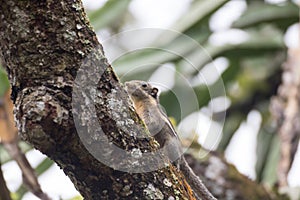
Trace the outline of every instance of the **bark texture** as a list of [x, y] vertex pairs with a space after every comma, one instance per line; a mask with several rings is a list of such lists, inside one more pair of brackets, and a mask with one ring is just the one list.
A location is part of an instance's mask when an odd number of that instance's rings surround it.
[[[251, 180], [247, 177], [239, 173], [237, 169], [231, 164], [227, 162], [222, 154], [215, 152], [208, 153], [204, 160], [203, 157], [200, 159], [199, 153], [194, 153], [200, 150], [190, 149], [191, 154], [186, 154], [185, 157], [187, 161], [195, 173], [205, 182], [208, 189], [218, 200], [238, 199], [239, 200], [255, 200], [259, 199], [270, 200], [286, 200], [290, 199], [285, 195], [281, 195], [274, 191], [268, 190], [261, 185], [256, 182]], [[206, 150], [201, 149], [201, 153]]]
[[272, 98], [271, 105], [271, 111], [276, 123], [278, 129], [278, 133], [280, 138], [280, 160], [278, 164], [277, 174], [278, 176], [278, 185], [281, 187], [287, 187], [288, 183], [287, 178], [288, 178], [288, 174], [292, 165], [298, 148], [300, 136], [300, 128], [299, 124], [300, 116], [300, 97], [299, 93], [300, 89], [300, 67], [299, 69], [300, 61], [299, 56], [300, 48], [295, 49], [290, 49], [287, 62], [283, 66], [282, 82], [278, 90], [277, 95]]
[[[155, 142], [151, 139], [139, 136], [146, 136], [147, 132], [132, 107], [127, 95], [104, 56], [103, 48], [98, 42], [83, 10], [82, 3], [78, 0], [65, 0], [55, 1], [51, 0], [29, 1], [8, 0], [0, 2], [0, 54], [7, 69], [12, 87], [12, 98], [15, 103], [15, 114], [20, 136], [56, 162], [62, 169], [85, 199], [195, 199], [181, 174], [166, 161], [166, 167], [161, 169], [145, 173], [129, 173], [116, 170], [103, 164], [92, 155], [86, 148], [78, 134], [74, 121], [75, 116], [80, 122], [81, 131], [86, 133], [83, 137], [90, 147], [100, 154], [112, 159], [118, 159], [118, 153], [113, 151], [106, 152], [107, 146], [100, 145], [103, 138], [93, 132], [100, 128], [95, 126], [92, 122], [97, 121], [110, 145], [114, 145], [129, 152], [149, 152], [156, 149]], [[80, 89], [81, 85], [74, 82], [78, 74], [78, 69], [87, 69], [80, 77], [80, 84], [92, 80], [92, 86], [97, 86], [92, 90], [79, 90], [78, 96], [72, 97], [74, 87]], [[83, 99], [85, 103], [93, 102], [96, 113], [96, 119], [88, 115], [93, 107], [77, 105], [72, 111], [72, 100], [79, 102]], [[138, 167], [139, 163], [121, 159], [120, 165], [132, 169]], [[93, 80], [94, 74], [100, 74], [100, 80]], [[152, 165], [159, 164], [155, 158]]]

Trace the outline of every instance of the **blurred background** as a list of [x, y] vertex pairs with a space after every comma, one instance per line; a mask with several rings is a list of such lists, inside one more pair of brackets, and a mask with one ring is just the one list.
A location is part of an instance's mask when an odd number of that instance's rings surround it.
[[[193, 139], [197, 141], [205, 148], [223, 153], [228, 161], [236, 166], [239, 171], [251, 179], [270, 188], [278, 184], [300, 195], [300, 153], [297, 153], [300, 131], [300, 127], [287, 128], [289, 124], [297, 123], [299, 119], [300, 103], [299, 93], [300, 83], [299, 50], [299, 1], [277, 0], [124, 0], [83, 0], [85, 9], [103, 47], [106, 55], [122, 82], [134, 79], [150, 81], [161, 90], [160, 98], [162, 106], [175, 125], [183, 141], [189, 146]], [[25, 152], [30, 164], [36, 171], [42, 189], [54, 199], [80, 199], [72, 184], [59, 168], [40, 153], [21, 141], [20, 148]], [[0, 144], [0, 159], [5, 180], [9, 189], [13, 194], [14, 199], [37, 199], [22, 183], [22, 173], [17, 164], [11, 157], [5, 146]], [[289, 154], [287, 180], [278, 179], [278, 169], [283, 161], [280, 141], [292, 149]], [[4, 109], [9, 89], [8, 83], [4, 70], [0, 70], [0, 109]], [[3, 144], [14, 139], [5, 135], [9, 116], [2, 114], [0, 118], [0, 140]], [[295, 99], [293, 106], [288, 103]], [[286, 133], [291, 137], [286, 139]]]

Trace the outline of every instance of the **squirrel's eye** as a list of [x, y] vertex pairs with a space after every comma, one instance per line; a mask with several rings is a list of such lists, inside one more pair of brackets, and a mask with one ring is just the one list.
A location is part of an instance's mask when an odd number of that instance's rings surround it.
[[145, 88], [147, 87], [147, 84], [142, 84], [142, 87]]

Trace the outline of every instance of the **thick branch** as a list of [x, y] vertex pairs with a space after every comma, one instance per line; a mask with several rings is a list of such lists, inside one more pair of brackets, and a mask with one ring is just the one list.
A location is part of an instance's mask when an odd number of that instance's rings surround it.
[[[192, 155], [190, 154], [186, 154], [185, 157], [187, 161], [196, 174], [205, 182], [207, 187], [213, 194], [218, 200], [237, 199], [241, 200], [245, 200], [254, 199], [252, 200], [261, 199], [267, 200], [276, 199], [287, 199], [286, 197], [282, 196], [275, 192], [270, 193], [261, 185], [238, 172], [238, 171], [233, 165], [228, 163], [224, 158], [222, 154], [215, 152], [210, 152], [205, 159], [200, 160], [199, 152]], [[204, 154], [205, 150], [201, 149], [202, 153]]]
[[[125, 171], [129, 169], [136, 169], [142, 166], [148, 160], [140, 160], [133, 162], [134, 158], [141, 157], [140, 155], [155, 150], [155, 144], [153, 140], [145, 137], [147, 132], [132, 108], [127, 94], [121, 86], [104, 56], [103, 50], [90, 26], [79, 0], [43, 1], [27, 1], [9, 0], [0, 2], [0, 38], [1, 56], [6, 65], [13, 91], [12, 97], [15, 102], [15, 113], [17, 120], [17, 126], [22, 137], [55, 161], [72, 181], [85, 199], [189, 199], [194, 199], [189, 187], [179, 173], [170, 165], [153, 171], [133, 174]], [[129, 159], [120, 158], [119, 149], [127, 151]], [[160, 158], [149, 158], [153, 166], [161, 164]], [[119, 165], [103, 165], [107, 161], [117, 161]], [[104, 156], [105, 160], [100, 162], [98, 156]], [[119, 147], [111, 150], [112, 145]], [[125, 173], [121, 171], [115, 169], [124, 169]], [[90, 113], [96, 108], [96, 113]], [[100, 80], [95, 79], [99, 74]]]

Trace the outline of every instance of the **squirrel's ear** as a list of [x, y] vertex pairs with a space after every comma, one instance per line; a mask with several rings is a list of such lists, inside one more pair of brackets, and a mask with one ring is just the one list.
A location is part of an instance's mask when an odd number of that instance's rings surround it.
[[158, 88], [154, 88], [156, 87], [152, 88], [151, 95], [152, 97], [157, 98], [158, 94], [158, 90], [159, 92]]

